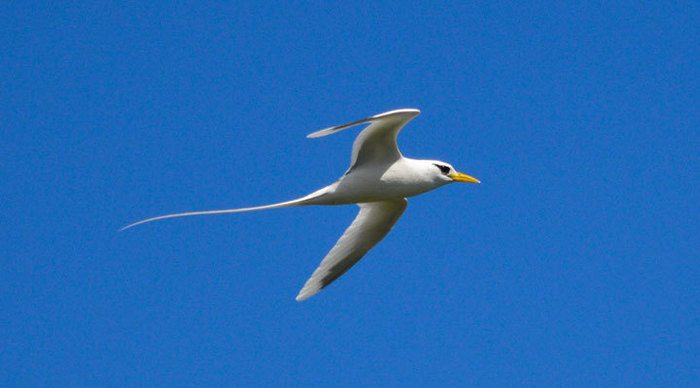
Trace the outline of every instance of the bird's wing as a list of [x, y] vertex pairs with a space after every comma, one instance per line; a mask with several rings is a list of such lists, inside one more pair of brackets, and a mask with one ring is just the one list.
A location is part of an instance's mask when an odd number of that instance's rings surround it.
[[389, 232], [407, 207], [407, 200], [403, 198], [397, 200], [359, 204], [360, 210], [356, 218], [333, 247], [307, 281], [296, 297], [296, 301], [302, 301], [314, 295], [331, 283], [352, 267], [356, 263]]
[[411, 119], [420, 114], [419, 109], [400, 109], [383, 113], [364, 119], [325, 129], [310, 134], [306, 137], [313, 138], [325, 136], [358, 125], [370, 123], [357, 137], [353, 144], [353, 148], [350, 169], [368, 163], [384, 164], [394, 162], [402, 157], [397, 144], [397, 137], [399, 132]]

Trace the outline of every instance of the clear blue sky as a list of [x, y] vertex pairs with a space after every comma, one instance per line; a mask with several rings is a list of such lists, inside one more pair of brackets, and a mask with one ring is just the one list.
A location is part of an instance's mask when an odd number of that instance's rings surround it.
[[[697, 2], [650, 5], [627, 2], [610, 5], [421, 3], [394, 2], [359, 6], [292, 4], [148, 4], [94, 5], [11, 2], [0, 8], [0, 204], [0, 386], [271, 386], [690, 386], [699, 381], [700, 308], [699, 293], [700, 7]], [[392, 233], [341, 279], [304, 304], [293, 301], [298, 290], [355, 215], [355, 206], [299, 208], [204, 218], [169, 220], [117, 233], [119, 227], [142, 218], [172, 212], [257, 205], [298, 197], [334, 181], [347, 167], [356, 130], [321, 139], [305, 139], [308, 132], [403, 106], [423, 111], [403, 132], [399, 142], [405, 156], [442, 159], [483, 180], [481, 185], [452, 185], [414, 199]]]

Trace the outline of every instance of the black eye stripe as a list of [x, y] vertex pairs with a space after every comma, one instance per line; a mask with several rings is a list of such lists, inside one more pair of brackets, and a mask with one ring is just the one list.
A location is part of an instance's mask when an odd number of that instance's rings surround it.
[[438, 167], [443, 174], [448, 174], [450, 171], [450, 167], [442, 165], [437, 164], [433, 164], [437, 167]]

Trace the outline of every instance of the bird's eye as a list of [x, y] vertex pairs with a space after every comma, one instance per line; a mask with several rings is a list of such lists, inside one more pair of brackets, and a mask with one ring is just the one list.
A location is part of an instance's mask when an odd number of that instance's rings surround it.
[[450, 171], [450, 167], [444, 165], [434, 164], [437, 168], [438, 167], [443, 174], [448, 174]]

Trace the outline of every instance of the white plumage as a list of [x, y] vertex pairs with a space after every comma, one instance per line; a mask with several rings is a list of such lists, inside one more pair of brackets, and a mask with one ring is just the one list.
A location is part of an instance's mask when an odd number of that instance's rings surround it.
[[407, 207], [407, 197], [414, 196], [453, 182], [479, 183], [478, 179], [456, 171], [450, 164], [439, 161], [404, 158], [397, 146], [397, 137], [400, 131], [409, 121], [421, 112], [416, 109], [400, 109], [376, 115], [368, 118], [321, 130], [308, 135], [309, 139], [325, 136], [362, 124], [369, 124], [357, 137], [353, 144], [350, 168], [340, 179], [332, 184], [301, 198], [276, 204], [245, 208], [190, 212], [165, 215], [147, 219], [125, 226], [122, 230], [141, 224], [162, 219], [188, 216], [221, 214], [306, 205], [335, 205], [356, 203], [361, 207], [358, 215], [303, 286], [296, 299], [301, 301], [313, 296], [348, 270], [388, 233]]

